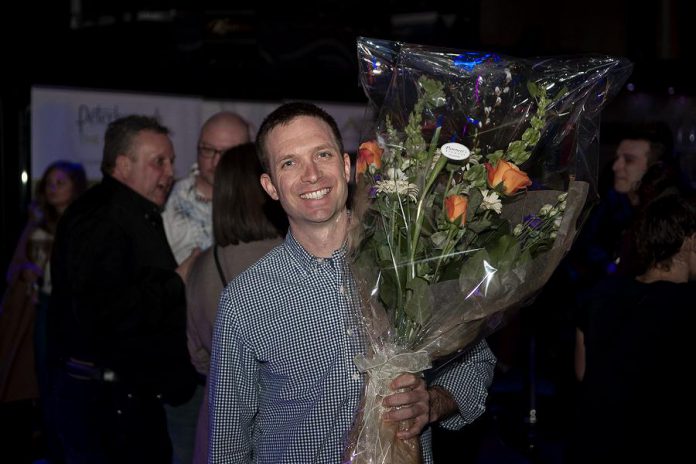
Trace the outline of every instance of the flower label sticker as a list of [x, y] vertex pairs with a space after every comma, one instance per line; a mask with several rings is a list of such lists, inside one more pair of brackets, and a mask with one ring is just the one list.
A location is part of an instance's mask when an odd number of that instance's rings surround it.
[[470, 151], [465, 145], [458, 143], [454, 142], [450, 142], [443, 145], [440, 150], [443, 155], [449, 159], [459, 161], [467, 159], [470, 155]]

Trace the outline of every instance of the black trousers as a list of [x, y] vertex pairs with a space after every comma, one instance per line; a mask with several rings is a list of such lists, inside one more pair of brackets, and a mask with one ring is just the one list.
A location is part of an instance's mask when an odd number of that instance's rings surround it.
[[57, 430], [67, 464], [106, 464], [125, 463], [172, 464], [172, 448], [166, 425], [166, 415], [161, 399], [155, 394], [138, 392], [121, 382], [108, 382], [78, 379], [61, 369], [53, 371], [51, 393], [55, 403]]

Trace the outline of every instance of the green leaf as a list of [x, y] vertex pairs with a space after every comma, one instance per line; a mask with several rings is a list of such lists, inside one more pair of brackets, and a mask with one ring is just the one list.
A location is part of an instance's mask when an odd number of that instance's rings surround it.
[[505, 153], [503, 150], [496, 150], [496, 151], [486, 157], [488, 161], [491, 165], [495, 166], [499, 160], [500, 160], [504, 157]]
[[423, 100], [425, 106], [432, 108], [440, 106], [445, 103], [444, 87], [441, 82], [424, 76], [421, 76], [418, 81], [424, 91]]
[[539, 87], [534, 82], [530, 81], [527, 82], [527, 87], [529, 92], [531, 96], [537, 99], [540, 94]]
[[445, 231], [440, 231], [431, 235], [431, 237], [430, 237], [434, 247], [437, 249], [443, 249], [446, 242], [447, 236], [448, 238], [448, 233]]
[[520, 255], [520, 247], [518, 241], [512, 235], [502, 235], [489, 249], [489, 253], [492, 260], [492, 264], [501, 271], [507, 271], [513, 268]]
[[479, 189], [480, 188], [471, 188], [468, 194], [468, 204], [467, 208], [466, 219], [467, 223], [473, 221], [474, 217], [478, 210], [483, 200], [483, 195]]
[[481, 164], [471, 166], [464, 174], [463, 178], [470, 183], [471, 187], [485, 188], [487, 184], [487, 172], [485, 166]]
[[540, 138], [540, 134], [539, 131], [532, 127], [530, 127], [523, 133], [522, 137], [522, 141], [529, 145], [536, 145]]
[[395, 308], [398, 301], [397, 297], [398, 289], [397, 291], [396, 277], [392, 270], [388, 270], [382, 273], [382, 277], [379, 289], [379, 296], [385, 308]]
[[410, 295], [404, 311], [410, 319], [421, 325], [425, 324], [429, 320], [431, 312], [430, 302], [428, 288], [429, 284], [427, 280], [417, 277], [410, 282], [408, 288]]
[[481, 219], [477, 220], [474, 220], [467, 222], [466, 227], [477, 234], [479, 234], [484, 231], [491, 227], [492, 223], [490, 219]]
[[491, 259], [488, 253], [485, 249], [480, 249], [472, 254], [465, 262], [462, 266], [459, 277], [459, 283], [460, 287], [464, 292], [468, 293], [477, 288], [485, 276], [486, 272], [483, 262], [485, 261], [490, 263]]

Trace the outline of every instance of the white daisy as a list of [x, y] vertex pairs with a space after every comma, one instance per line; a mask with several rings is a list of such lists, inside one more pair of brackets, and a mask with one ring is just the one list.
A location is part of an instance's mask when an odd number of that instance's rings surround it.
[[501, 214], [502, 208], [502, 203], [500, 198], [497, 192], [488, 190], [482, 190], [483, 198], [480, 207], [485, 210], [492, 210], [498, 214]]
[[413, 201], [417, 201], [418, 187], [414, 184], [410, 183], [406, 180], [382, 180], [377, 182], [375, 186], [378, 194], [380, 193], [406, 195]]

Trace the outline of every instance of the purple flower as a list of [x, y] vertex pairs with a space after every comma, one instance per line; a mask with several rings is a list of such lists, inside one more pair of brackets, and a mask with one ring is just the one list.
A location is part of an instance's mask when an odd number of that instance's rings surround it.
[[528, 215], [524, 217], [524, 224], [531, 229], [536, 230], [542, 225], [542, 221], [538, 216], [531, 214], [533, 215]]
[[376, 198], [377, 194], [377, 188], [374, 186], [373, 185], [370, 189], [368, 194], [369, 198], [373, 199]]

